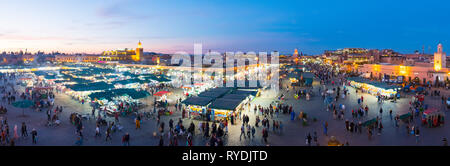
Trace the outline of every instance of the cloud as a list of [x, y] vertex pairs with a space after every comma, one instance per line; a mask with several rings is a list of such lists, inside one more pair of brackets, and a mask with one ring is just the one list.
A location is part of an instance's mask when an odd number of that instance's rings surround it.
[[133, 10], [126, 8], [130, 5], [129, 4], [122, 2], [118, 2], [120, 3], [114, 3], [114, 4], [97, 9], [96, 14], [99, 17], [107, 19], [112, 18], [121, 18], [129, 20], [130, 19], [145, 19], [150, 18], [150, 16], [137, 13], [133, 12]]

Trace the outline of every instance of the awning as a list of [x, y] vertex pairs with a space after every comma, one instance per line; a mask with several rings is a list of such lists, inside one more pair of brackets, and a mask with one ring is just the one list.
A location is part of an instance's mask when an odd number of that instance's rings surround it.
[[181, 102], [184, 104], [189, 105], [206, 106], [213, 100], [212, 98], [204, 97], [192, 97], [188, 98], [185, 100]]
[[167, 91], [160, 91], [156, 93], [155, 92], [154, 96], [162, 96], [168, 94], [166, 95], [170, 95], [171, 92]]
[[430, 114], [439, 112], [440, 111], [436, 108], [430, 108], [426, 110], [426, 112], [425, 110], [423, 114], [428, 115]]
[[233, 111], [241, 104], [242, 100], [226, 99], [218, 99], [211, 103], [212, 104], [208, 107], [214, 109], [226, 110], [230, 110]]

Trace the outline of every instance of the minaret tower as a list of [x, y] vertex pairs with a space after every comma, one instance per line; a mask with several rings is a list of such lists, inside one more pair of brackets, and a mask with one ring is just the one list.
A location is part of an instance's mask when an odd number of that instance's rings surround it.
[[437, 52], [435, 53], [434, 54], [434, 67], [435, 71], [439, 71], [443, 68], [446, 68], [446, 55], [443, 51], [443, 48], [441, 43], [439, 43], [437, 48]]
[[139, 40], [138, 46], [135, 51], [135, 54], [132, 58], [133, 61], [140, 61], [140, 57], [143, 55], [143, 51], [142, 44]]
[[296, 48], [294, 51], [293, 57], [296, 64], [298, 64], [299, 58], [298, 50]]

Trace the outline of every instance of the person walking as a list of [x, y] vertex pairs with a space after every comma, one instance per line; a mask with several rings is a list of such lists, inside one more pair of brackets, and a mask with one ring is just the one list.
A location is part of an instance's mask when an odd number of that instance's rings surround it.
[[95, 117], [95, 108], [92, 109], [92, 115], [94, 119]]
[[306, 142], [308, 146], [311, 146], [311, 142], [312, 138], [309, 132], [306, 138]]
[[17, 125], [15, 125], [14, 128], [14, 139], [12, 140], [17, 140], [19, 137], [17, 131]]
[[169, 121], [169, 130], [172, 130], [173, 128], [173, 120], [171, 118]]
[[249, 125], [247, 125], [247, 134], [250, 140], [251, 136], [251, 126]]
[[135, 120], [136, 125], [136, 129], [140, 129], [140, 120], [139, 115]]
[[47, 117], [49, 119], [47, 119], [49, 123], [51, 120], [51, 111], [49, 108], [47, 111]]
[[273, 129], [272, 131], [275, 133], [276, 126], [276, 122], [277, 121], [273, 120], [272, 130]]
[[410, 133], [410, 128], [409, 124], [407, 125], [405, 125], [406, 131], [406, 135], [409, 135]]
[[266, 128], [263, 128], [262, 133], [263, 139], [266, 144], [268, 143], [267, 139], [268, 137], [268, 133]]
[[365, 110], [365, 115], [368, 116], [368, 113], [369, 109], [367, 105], [366, 106], [364, 110]]
[[189, 132], [187, 139], [187, 146], [192, 146], [193, 145], [192, 140], [192, 134], [191, 136]]
[[37, 144], [37, 133], [36, 129], [33, 128], [31, 133], [32, 137], [32, 142], [33, 144]]
[[[204, 133], [204, 137], [207, 138], [209, 137], [209, 123], [206, 123]], [[241, 132], [242, 132], [242, 131], [241, 130]]]
[[244, 136], [244, 140], [246, 138], [245, 135], [245, 129], [244, 124], [242, 124], [241, 129], [240, 139], [241, 141], [241, 137]]
[[157, 122], [156, 126], [159, 126], [160, 122], [160, 115], [158, 113], [157, 119], [156, 117]]
[[111, 127], [108, 127], [106, 131], [106, 137], [105, 141], [107, 141], [109, 140], [107, 139], [112, 140], [111, 133]]
[[227, 135], [228, 133], [228, 122], [226, 119], [224, 123], [225, 129], [225, 134], [223, 135]]
[[390, 118], [392, 121], [392, 110], [389, 111]]
[[100, 130], [99, 125], [96, 125], [95, 133], [95, 137], [102, 136], [100, 134]]
[[22, 131], [22, 137], [27, 137], [28, 136], [27, 129], [25, 122], [22, 122], [21, 133]]
[[254, 126], [253, 125], [251, 131], [252, 129], [251, 133], [252, 131], [252, 138], [256, 137], [255, 136], [256, 130]]
[[122, 140], [123, 146], [130, 146], [130, 142], [128, 141], [130, 141], [130, 137], [129, 133], [127, 133], [123, 136]]
[[325, 122], [323, 126], [324, 131], [324, 135], [327, 136], [328, 124], [325, 120]]
[[417, 126], [415, 132], [416, 140], [416, 144], [419, 143], [420, 139], [420, 132], [418, 127]]

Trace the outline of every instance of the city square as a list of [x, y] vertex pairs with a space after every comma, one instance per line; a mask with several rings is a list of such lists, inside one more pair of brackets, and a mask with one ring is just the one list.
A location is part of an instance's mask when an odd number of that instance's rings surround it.
[[[341, 76], [324, 81], [317, 77], [319, 71], [313, 68], [320, 65], [322, 69], [333, 69], [332, 65], [325, 64], [325, 61], [316, 60], [312, 63], [303, 60], [307, 65], [300, 65], [292, 64], [279, 70], [290, 70], [287, 68], [307, 68], [315, 74], [310, 86], [292, 86], [292, 80], [282, 75], [280, 81], [280, 90], [277, 95], [267, 89], [259, 88], [258, 95], [246, 102], [233, 115], [229, 114], [226, 118], [230, 122], [230, 116], [235, 116], [234, 124], [227, 123], [228, 133], [221, 137], [224, 146], [323, 146], [330, 145], [330, 140], [337, 140], [340, 145], [371, 146], [383, 145], [388, 146], [438, 146], [444, 144], [443, 139], [448, 137], [447, 126], [443, 124], [437, 127], [430, 128], [422, 124], [422, 115], [416, 115], [412, 123], [408, 123], [398, 120], [398, 127], [395, 126], [395, 116], [410, 113], [415, 92], [399, 92], [402, 96], [397, 99], [390, 99], [380, 102], [376, 96], [355, 88]], [[186, 86], [178, 87], [167, 86], [173, 82], [145, 83], [145, 91], [150, 92], [140, 100], [141, 106], [131, 111], [125, 110], [115, 115], [114, 110], [106, 109], [108, 101], [95, 99], [77, 93], [71, 89], [77, 86], [63, 83], [69, 82], [42, 73], [53, 73], [53, 70], [34, 71], [42, 76], [8, 73], [3, 76], [2, 87], [7, 92], [14, 92], [18, 95], [3, 97], [2, 106], [9, 110], [1, 117], [7, 121], [15, 145], [66, 146], [73, 145], [108, 146], [116, 146], [123, 145], [123, 137], [127, 132], [130, 137], [130, 145], [141, 146], [159, 146], [162, 135], [163, 146], [171, 145], [184, 146], [188, 145], [201, 146], [210, 145], [211, 137], [206, 137], [199, 124], [207, 121], [209, 125], [218, 124], [218, 120], [190, 117], [192, 111], [188, 105], [179, 106], [185, 99], [202, 94], [193, 90], [185, 90]], [[50, 100], [52, 104], [48, 106], [39, 102], [28, 108], [21, 108], [13, 106], [13, 101], [6, 102], [12, 96], [17, 96], [17, 102], [20, 95], [26, 93], [27, 88], [34, 93], [39, 93], [43, 86], [52, 89], [43, 93], [51, 92], [55, 97]], [[155, 66], [150, 66], [138, 68], [114, 67], [102, 64], [103, 70], [112, 69], [109, 73], [115, 74], [122, 73], [119, 77], [124, 80], [133, 80], [133, 78], [123, 77], [124, 73], [141, 72], [174, 74], [179, 72], [175, 70], [159, 69]], [[439, 109], [444, 115], [447, 111], [447, 101], [443, 102], [442, 97], [449, 95], [446, 88], [433, 88], [424, 90], [430, 93], [435, 90], [442, 92], [441, 96], [433, 96], [429, 94], [424, 96], [424, 106]], [[381, 133], [376, 127], [370, 139], [366, 127], [360, 127], [364, 130], [352, 132], [346, 129], [345, 120], [356, 123], [365, 122], [378, 117], [383, 127]], [[168, 134], [170, 119], [175, 123], [181, 120], [186, 129], [193, 123], [195, 127], [188, 144], [186, 133], [174, 138], [175, 130]], [[26, 124], [28, 132], [35, 128], [38, 133], [37, 144], [32, 143], [32, 138], [19, 136], [15, 139], [13, 133], [21, 134], [22, 121]], [[262, 120], [265, 116], [269, 122], [267, 143], [263, 138], [262, 131], [264, 127], [260, 125], [255, 127], [256, 116]], [[248, 124], [256, 128], [253, 135], [248, 138], [246, 125], [242, 136], [240, 131], [243, 124], [242, 115], [247, 115], [249, 119]], [[120, 89], [126, 87], [140, 90], [143, 85], [132, 81], [120, 84], [115, 80], [116, 85], [115, 89]], [[353, 117], [352, 112], [357, 110], [368, 105], [369, 110], [367, 115]], [[328, 104], [334, 104], [335, 110], [339, 110], [344, 105], [343, 118], [336, 118]], [[420, 128], [420, 134], [417, 141], [416, 135], [407, 132], [405, 126]], [[78, 126], [71, 119], [74, 113], [78, 114], [82, 124], [81, 131], [77, 131]], [[57, 114], [58, 123], [47, 118], [49, 112], [52, 117], [56, 113], [55, 109], [61, 107], [63, 111]], [[268, 109], [270, 105], [276, 107], [272, 113], [264, 114], [259, 110], [259, 106]], [[69, 65], [78, 68], [97, 69], [92, 64]], [[156, 108], [155, 103], [161, 100], [170, 101], [166, 107]], [[106, 121], [107, 125], [99, 125], [99, 136], [96, 136], [96, 127], [99, 123], [98, 116]], [[339, 96], [336, 101], [337, 86], [344, 92], [344, 87], [348, 94], [343, 97]], [[295, 115], [289, 112], [282, 112], [279, 103], [285, 106], [290, 106]], [[136, 115], [141, 116], [140, 127], [136, 130]], [[198, 91], [209, 91], [216, 88], [205, 83], [206, 88]], [[110, 140], [105, 140], [107, 129], [112, 130]], [[166, 132], [160, 132], [160, 125], [164, 122]], [[272, 124], [282, 122], [282, 127], [275, 128]], [[164, 95], [158, 96], [157, 91], [171, 92]], [[301, 90], [307, 92], [307, 96], [299, 96]], [[161, 114], [159, 122], [157, 115], [161, 110], [165, 110]], [[60, 70], [69, 70], [68, 66], [63, 66]], [[328, 126], [325, 136], [324, 129], [325, 122]], [[300, 114], [308, 115], [304, 121]], [[334, 99], [331, 103], [327, 103], [329, 97]], [[160, 83], [168, 87], [160, 89]], [[102, 103], [105, 107], [99, 107], [97, 103]], [[125, 101], [130, 102], [135, 101], [130, 98]], [[78, 141], [82, 132], [82, 142]], [[362, 105], [357, 103], [363, 98]], [[92, 116], [92, 111], [95, 106], [96, 110]], [[90, 86], [81, 81], [81, 85]], [[194, 90], [200, 87], [191, 86]], [[124, 101], [120, 99], [113, 99], [109, 100]], [[19, 69], [25, 73], [27, 69]], [[308, 143], [308, 135], [312, 140]], [[26, 82], [35, 86], [25, 85]], [[84, 78], [79, 75], [75, 78]], [[113, 128], [112, 122], [116, 123]], [[10, 143], [5, 140], [4, 144]], [[127, 93], [138, 93], [134, 91]]]
[[[0, 146], [166, 146], [177, 147], [194, 146], [201, 147], [216, 146], [239, 147], [308, 146], [447, 146], [450, 132], [446, 114], [450, 108], [450, 62], [445, 49], [449, 47], [448, 3], [431, 1], [406, 3], [389, 1], [373, 3], [351, 2], [276, 1], [184, 2], [157, 2], [140, 0], [86, 1], [44, 1], [5, 2], [0, 14], [7, 16], [0, 19], [6, 25], [0, 27]], [[186, 158], [198, 158], [199, 151], [192, 150]], [[271, 156], [272, 153], [250, 153]], [[205, 152], [207, 158], [214, 154]]]

